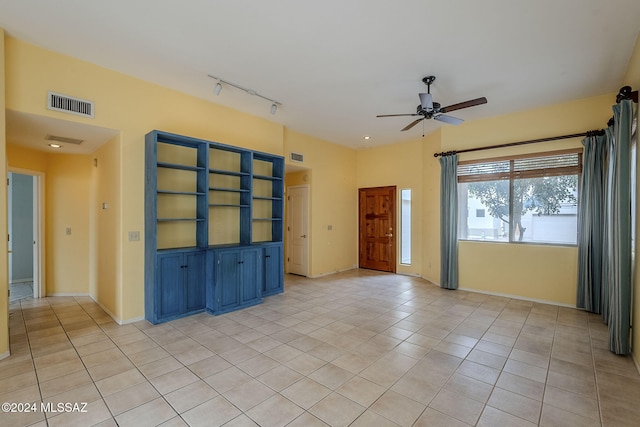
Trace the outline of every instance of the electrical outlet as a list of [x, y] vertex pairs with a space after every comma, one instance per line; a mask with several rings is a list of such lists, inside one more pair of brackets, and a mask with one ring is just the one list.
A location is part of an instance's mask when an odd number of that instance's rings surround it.
[[68, 227], [66, 229], [66, 235], [71, 235], [71, 229], [72, 228]]
[[135, 241], [139, 241], [140, 239], [140, 232], [138, 231], [129, 231], [128, 234], [128, 239], [130, 242]]

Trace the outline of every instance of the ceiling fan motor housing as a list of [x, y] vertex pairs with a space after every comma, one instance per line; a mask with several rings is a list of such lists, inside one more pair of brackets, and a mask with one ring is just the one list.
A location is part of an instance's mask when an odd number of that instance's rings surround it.
[[432, 116], [435, 113], [439, 112], [440, 108], [441, 108], [441, 104], [436, 102], [433, 102], [433, 109], [432, 111], [428, 111], [424, 109], [423, 109], [421, 104], [418, 105], [416, 110], [418, 115], [419, 114]]

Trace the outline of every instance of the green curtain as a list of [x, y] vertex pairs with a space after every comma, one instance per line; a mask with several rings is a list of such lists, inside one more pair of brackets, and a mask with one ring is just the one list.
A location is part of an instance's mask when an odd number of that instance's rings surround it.
[[613, 106], [614, 125], [605, 130], [604, 136], [589, 136], [583, 140], [584, 149], [579, 214], [577, 307], [602, 315], [604, 322], [608, 324], [611, 351], [617, 354], [628, 354], [630, 350], [630, 330], [632, 269], [631, 238], [631, 160], [631, 145], [633, 114], [633, 105], [631, 100], [624, 100]]
[[441, 261], [440, 284], [442, 288], [451, 289], [458, 289], [458, 252], [457, 219], [458, 213], [457, 168], [458, 158], [456, 154], [440, 157], [441, 173], [440, 202], [440, 227], [441, 239], [440, 243], [441, 253]]
[[630, 350], [631, 275], [631, 197], [630, 193], [631, 185], [631, 144], [633, 113], [633, 105], [631, 100], [623, 100], [618, 104], [613, 106], [614, 114], [614, 133], [612, 155], [609, 164], [610, 169], [609, 182], [610, 194], [608, 194], [607, 206], [610, 210], [607, 223], [608, 240], [606, 257], [609, 263], [607, 270], [608, 282], [609, 312], [605, 320], [608, 324], [609, 332], [610, 350], [618, 354], [628, 354]]
[[608, 140], [606, 134], [601, 136], [595, 135], [589, 135], [582, 142], [584, 147], [583, 156], [583, 170], [580, 185], [581, 191], [579, 195], [578, 268], [577, 307], [596, 313], [602, 313], [602, 295], [606, 281], [603, 276], [605, 223], [605, 200], [607, 180], [606, 164], [608, 152]]

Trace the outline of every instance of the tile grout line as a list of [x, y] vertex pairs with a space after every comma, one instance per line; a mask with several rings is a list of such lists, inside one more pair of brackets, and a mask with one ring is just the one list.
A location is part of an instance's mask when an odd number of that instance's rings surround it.
[[600, 425], [602, 426], [604, 425], [604, 421], [602, 407], [602, 403], [600, 397], [600, 391], [599, 387], [598, 374], [596, 365], [595, 356], [593, 349], [593, 340], [591, 326], [591, 320], [590, 316], [587, 316], [587, 324], [589, 332], [589, 344], [591, 352], [591, 358], [593, 366], [594, 384], [595, 384], [597, 404], [598, 408]]
[[[21, 300], [16, 301], [19, 303], [21, 314], [23, 324], [24, 324], [27, 343], [29, 347], [29, 352], [31, 359], [36, 380], [40, 397], [40, 402], [44, 401], [41, 388], [41, 384], [38, 378], [38, 374], [35, 361], [35, 357], [34, 357], [31, 345], [31, 341], [26, 323], [26, 319], [24, 317], [24, 312], [22, 308], [22, 304]], [[47, 426], [49, 426], [48, 417], [46, 413], [44, 415], [44, 420]], [[50, 309], [52, 310], [48, 303]]]

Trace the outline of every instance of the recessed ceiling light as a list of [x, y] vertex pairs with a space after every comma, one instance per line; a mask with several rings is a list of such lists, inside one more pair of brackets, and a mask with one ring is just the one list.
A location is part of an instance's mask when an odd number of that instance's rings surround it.
[[366, 135], [362, 138], [365, 140], [370, 140], [371, 138], [371, 136]]
[[55, 148], [57, 149], [63, 147], [59, 144], [51, 143], [49, 144], [48, 144], [51, 148]]

